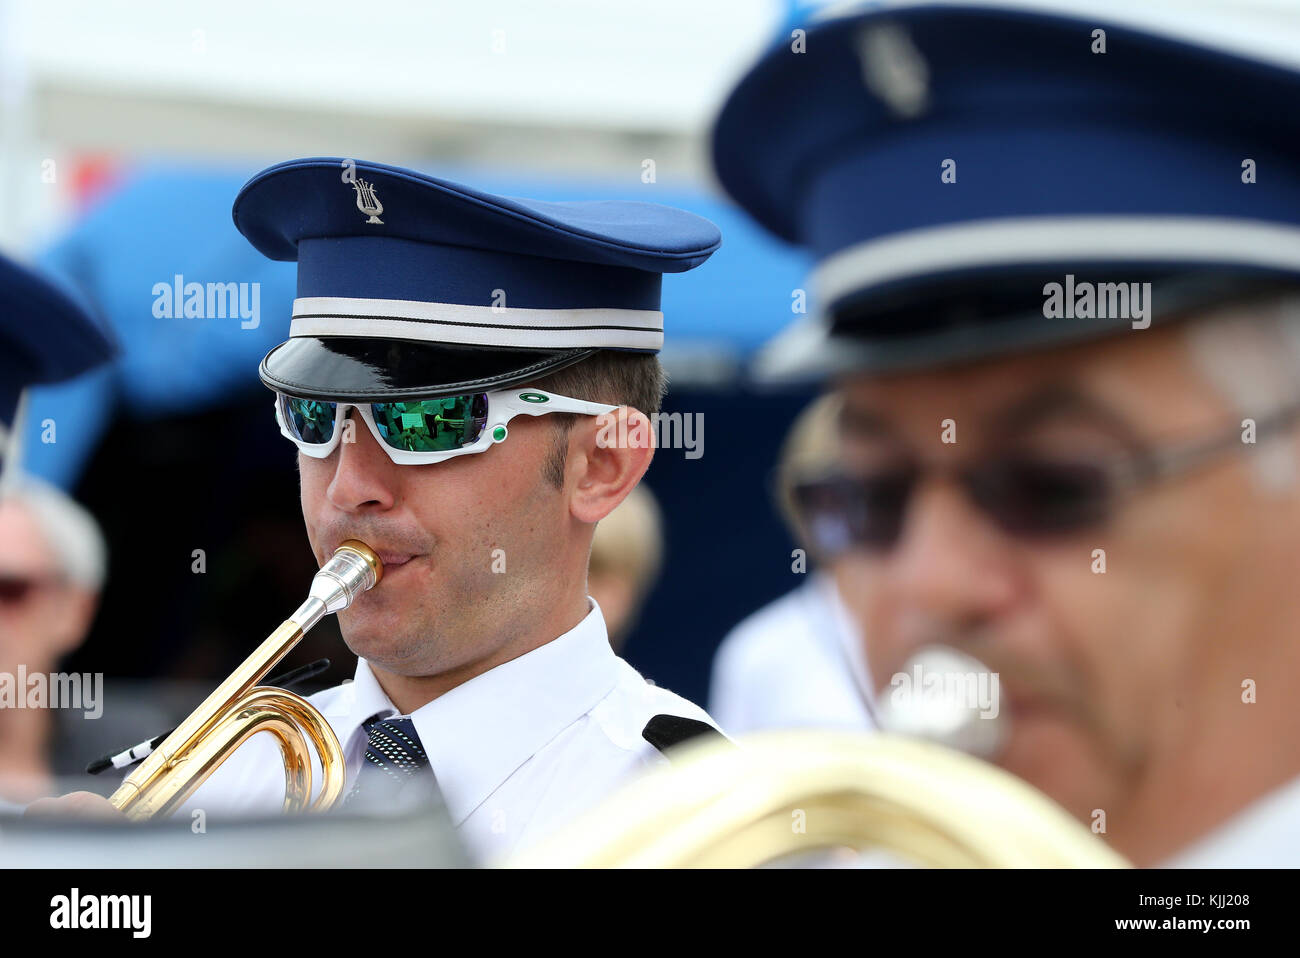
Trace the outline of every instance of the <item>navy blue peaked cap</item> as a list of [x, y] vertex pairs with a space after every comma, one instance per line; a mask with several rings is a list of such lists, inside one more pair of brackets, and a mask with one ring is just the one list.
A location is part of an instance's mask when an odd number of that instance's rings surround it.
[[260, 369], [267, 386], [307, 398], [372, 400], [503, 387], [540, 377], [604, 349], [657, 353], [664, 339], [660, 297], [662, 273], [692, 270], [721, 245], [718, 229], [705, 219], [677, 209], [644, 202], [545, 202], [496, 196], [432, 176], [387, 165], [334, 158], [312, 158], [281, 163], [256, 175], [241, 189], [233, 208], [234, 223], [257, 249], [272, 259], [298, 261], [298, 285], [289, 340], [269, 352]]
[[8, 425], [12, 421], [19, 394], [24, 387], [59, 381], [79, 375], [111, 357], [116, 351], [115, 341], [64, 291], [36, 273], [0, 256], [0, 424]]
[[[1045, 319], [1043, 284], [1066, 278], [1120, 282], [1151, 281], [1157, 322], [1214, 298], [1300, 279], [1300, 76], [1280, 66], [1103, 21], [992, 7], [920, 5], [860, 10], [808, 21], [805, 52], [793, 52], [787, 31], [732, 91], [714, 126], [711, 148], [717, 173], [727, 192], [767, 230], [812, 252], [816, 262], [809, 284], [817, 316], [772, 345], [764, 365], [786, 373], [844, 365], [883, 370], [960, 360], [1115, 332], [1130, 321]], [[844, 340], [829, 349], [827, 335]]]

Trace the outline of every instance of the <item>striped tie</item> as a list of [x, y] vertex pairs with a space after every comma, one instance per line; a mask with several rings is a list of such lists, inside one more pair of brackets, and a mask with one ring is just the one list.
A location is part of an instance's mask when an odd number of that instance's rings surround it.
[[344, 807], [356, 808], [361, 805], [386, 806], [417, 779], [432, 794], [437, 786], [427, 757], [410, 718], [387, 718], [377, 715], [366, 721], [363, 726], [368, 738], [365, 760], [353, 789], [345, 799]]

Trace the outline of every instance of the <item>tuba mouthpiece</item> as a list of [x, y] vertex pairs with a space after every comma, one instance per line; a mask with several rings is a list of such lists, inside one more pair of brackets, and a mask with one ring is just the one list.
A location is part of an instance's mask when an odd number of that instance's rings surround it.
[[1000, 707], [1000, 677], [981, 661], [966, 653], [944, 645], [931, 645], [918, 650], [907, 662], [877, 702], [877, 719], [882, 730], [929, 740], [989, 761], [998, 755], [1009, 734], [1009, 716]]

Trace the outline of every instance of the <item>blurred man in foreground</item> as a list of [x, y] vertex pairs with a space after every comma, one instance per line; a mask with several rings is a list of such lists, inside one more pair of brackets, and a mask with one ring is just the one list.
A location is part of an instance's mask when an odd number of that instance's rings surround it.
[[808, 29], [805, 55], [777, 47], [734, 91], [715, 132], [715, 156], [724, 185], [762, 224], [814, 251], [822, 328], [793, 335], [775, 346], [768, 372], [816, 371], [842, 382], [844, 473], [818, 496], [819, 525], [833, 531], [860, 586], [847, 594], [883, 699], [918, 651], [938, 644], [975, 656], [1001, 679], [1003, 732], [995, 761], [1047, 793], [1138, 864], [1300, 865], [1300, 653], [1294, 569], [1300, 568], [1300, 188], [1300, 122], [1251, 108], [1300, 96], [1296, 73], [1116, 26], [1015, 12], [933, 7], [847, 15]]

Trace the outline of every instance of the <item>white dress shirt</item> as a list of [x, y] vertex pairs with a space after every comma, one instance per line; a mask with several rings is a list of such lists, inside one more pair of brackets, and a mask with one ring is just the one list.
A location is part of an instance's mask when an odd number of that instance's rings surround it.
[[[643, 770], [667, 761], [641, 734], [651, 717], [662, 712], [715, 724], [703, 710], [670, 691], [651, 685], [611, 650], [602, 614], [593, 599], [591, 611], [575, 628], [540, 647], [464, 682], [410, 714], [453, 821], [472, 856], [481, 862], [497, 861], [538, 841], [600, 801]], [[208, 816], [276, 814], [283, 805], [284, 775], [278, 747], [269, 735], [256, 735], [237, 751], [190, 798], [177, 814], [203, 809]], [[347, 761], [346, 793], [356, 780], [368, 742], [363, 723], [373, 715], [398, 716], [365, 660], [360, 659], [353, 680], [309, 697], [337, 733]], [[320, 766], [314, 754], [313, 791], [319, 790]]]
[[722, 642], [714, 658], [709, 709], [730, 736], [764, 729], [799, 727], [870, 729], [876, 728], [868, 703], [871, 685], [862, 642], [829, 574], [814, 571], [803, 585], [755, 612], [735, 627]]
[[1296, 778], [1262, 797], [1208, 835], [1181, 851], [1163, 865], [1174, 868], [1224, 868], [1245, 867], [1300, 868], [1300, 778]]

